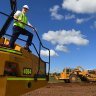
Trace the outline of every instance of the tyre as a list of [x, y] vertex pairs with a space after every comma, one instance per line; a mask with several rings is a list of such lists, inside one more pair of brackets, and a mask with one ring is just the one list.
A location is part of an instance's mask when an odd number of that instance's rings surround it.
[[74, 83], [79, 82], [79, 77], [75, 74], [71, 74], [69, 78], [70, 82], [70, 83]]
[[64, 79], [65, 84], [66, 83], [70, 83], [70, 80], [68, 79]]

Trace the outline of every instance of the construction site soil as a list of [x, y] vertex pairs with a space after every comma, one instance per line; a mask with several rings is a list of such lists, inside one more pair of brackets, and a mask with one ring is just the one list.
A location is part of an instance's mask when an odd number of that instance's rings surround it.
[[96, 96], [96, 83], [48, 83], [48, 85], [44, 87], [31, 92], [27, 93], [21, 96]]

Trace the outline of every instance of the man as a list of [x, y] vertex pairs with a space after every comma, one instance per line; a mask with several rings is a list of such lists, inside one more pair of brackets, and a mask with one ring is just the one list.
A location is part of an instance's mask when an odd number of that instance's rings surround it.
[[28, 36], [28, 38], [26, 44], [24, 48], [30, 52], [31, 52], [29, 48], [30, 44], [31, 45], [33, 37], [33, 34], [26, 30], [25, 27], [26, 25], [24, 24], [28, 24], [31, 28], [32, 26], [28, 21], [27, 17], [26, 16], [27, 11], [28, 13], [29, 7], [26, 5], [24, 5], [22, 9], [22, 11], [17, 11], [14, 15], [14, 17], [15, 21], [14, 19], [13, 29], [13, 33], [9, 43], [9, 47], [12, 48], [14, 48], [14, 44], [19, 35], [22, 34]]

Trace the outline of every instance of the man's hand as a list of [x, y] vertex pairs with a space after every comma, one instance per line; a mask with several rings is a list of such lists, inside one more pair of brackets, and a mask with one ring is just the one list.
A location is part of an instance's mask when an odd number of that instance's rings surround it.
[[18, 21], [18, 22], [22, 23], [22, 21], [20, 20], [18, 20], [17, 16], [13, 16], [14, 20]]
[[36, 28], [31, 25], [28, 26], [31, 27], [34, 32], [37, 31]]
[[18, 18], [14, 19], [16, 18], [13, 19], [19, 22], [20, 23], [24, 23], [22, 21], [17, 19]]
[[32, 28], [34, 27], [31, 25], [27, 25]]
[[16, 20], [20, 23], [24, 23], [20, 20]]

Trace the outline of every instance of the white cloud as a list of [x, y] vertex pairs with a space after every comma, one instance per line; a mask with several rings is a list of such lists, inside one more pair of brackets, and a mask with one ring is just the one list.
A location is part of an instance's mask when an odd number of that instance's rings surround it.
[[84, 22], [86, 20], [82, 18], [81, 19], [77, 18], [76, 21], [77, 24], [80, 24]]
[[69, 51], [66, 46], [61, 45], [57, 45], [56, 48], [57, 51], [62, 51], [66, 53], [66, 52], [70, 52]]
[[[49, 51], [47, 50], [41, 50], [40, 54], [43, 56], [49, 56]], [[54, 50], [50, 50], [50, 56], [58, 56], [58, 55]]]
[[96, 30], [96, 21], [94, 21], [94, 23], [89, 27], [92, 29], [94, 29], [95, 28]]
[[86, 39], [84, 37], [81, 33], [80, 31], [77, 31], [73, 29], [71, 30], [67, 30], [69, 31], [64, 30], [54, 31], [49, 31], [48, 33], [44, 33], [43, 35], [43, 39], [49, 41], [53, 44], [56, 44], [63, 45], [61, 44], [66, 45], [70, 44], [83, 45], [87, 45], [89, 41]]
[[89, 0], [63, 0], [62, 6], [63, 8], [68, 10], [71, 11], [78, 13], [96, 13], [96, 0], [91, 0], [93, 1]]
[[90, 16], [92, 17], [84, 18], [77, 18], [76, 21], [77, 24], [82, 24], [80, 23], [86, 22], [93, 18], [95, 16]]
[[52, 9], [51, 7], [49, 11], [51, 12], [51, 17], [56, 20], [62, 20], [64, 16], [58, 13], [58, 12], [60, 8], [58, 5], [55, 5], [55, 7], [54, 5]]
[[75, 15], [73, 13], [72, 15], [68, 14], [69, 15], [65, 15], [65, 20], [68, 20], [76, 18], [75, 17]]
[[80, 33], [82, 32], [78, 31], [77, 31], [73, 29], [71, 30], [67, 30], [69, 31], [64, 30], [54, 31], [48, 31], [48, 33], [44, 33], [42, 36], [43, 39], [48, 41], [57, 46], [56, 47], [55, 49], [59, 51], [68, 52], [69, 51], [66, 47], [66, 45], [72, 44], [77, 45], [82, 45], [83, 46], [88, 44], [89, 42], [89, 40], [85, 39], [85, 36]]

